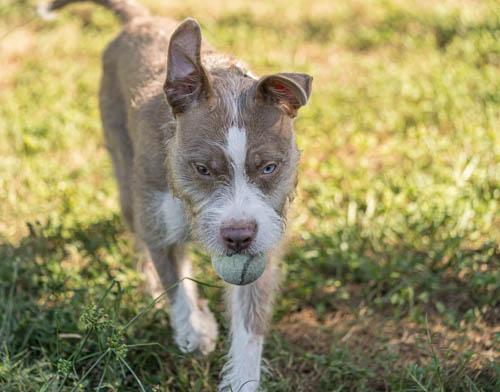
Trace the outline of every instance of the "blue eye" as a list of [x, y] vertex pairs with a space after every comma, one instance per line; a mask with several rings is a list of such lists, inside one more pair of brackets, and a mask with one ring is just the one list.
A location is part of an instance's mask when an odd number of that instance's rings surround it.
[[267, 165], [262, 169], [262, 174], [270, 174], [274, 172], [277, 166], [277, 164], [276, 163], [272, 163]]

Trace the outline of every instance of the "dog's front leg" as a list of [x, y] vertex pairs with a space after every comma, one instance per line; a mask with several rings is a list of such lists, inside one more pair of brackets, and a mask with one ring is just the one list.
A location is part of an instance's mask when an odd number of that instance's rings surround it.
[[208, 302], [203, 299], [199, 299], [195, 283], [187, 278], [192, 277], [191, 264], [185, 257], [182, 245], [172, 245], [164, 249], [149, 249], [149, 253], [154, 263], [159, 277], [164, 289], [170, 288], [168, 295], [170, 302], [170, 319], [174, 334], [174, 339], [181, 352], [189, 352], [198, 351], [205, 355], [211, 352], [215, 347], [218, 331], [215, 319], [208, 307]]
[[228, 293], [228, 303], [231, 315], [231, 345], [227, 361], [222, 372], [223, 378], [218, 391], [249, 392], [258, 391], [261, 369], [261, 360], [264, 338], [268, 322], [272, 314], [274, 294], [278, 283], [277, 268], [273, 265], [269, 265], [262, 277], [255, 282], [246, 286], [232, 286]]
[[[139, 177], [134, 178], [137, 186], [134, 196], [134, 208], [135, 212], [134, 221], [136, 232], [141, 244], [144, 243], [147, 250], [146, 255], [148, 259], [142, 267], [153, 295], [157, 296], [164, 290], [169, 289], [167, 293], [170, 304], [169, 314], [172, 327], [174, 331], [174, 340], [182, 352], [189, 352], [198, 351], [204, 354], [210, 353], [215, 347], [218, 331], [215, 319], [208, 307], [206, 300], [199, 300], [197, 291], [196, 284], [188, 279], [193, 277], [190, 260], [185, 256], [184, 241], [184, 213], [180, 201], [174, 198], [165, 190], [159, 191], [148, 184], [151, 179]], [[136, 158], [143, 165], [148, 164]], [[155, 164], [162, 165], [161, 160]]]

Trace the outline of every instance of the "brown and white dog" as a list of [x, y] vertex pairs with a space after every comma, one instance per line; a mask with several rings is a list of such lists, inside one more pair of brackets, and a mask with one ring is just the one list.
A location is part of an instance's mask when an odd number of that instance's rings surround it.
[[[299, 108], [307, 103], [311, 90], [311, 77], [305, 74], [282, 73], [256, 78], [238, 62], [202, 44], [200, 26], [189, 18], [176, 27], [173, 20], [149, 16], [148, 11], [132, 0], [91, 0], [114, 11], [125, 25], [121, 33], [109, 44], [103, 56], [103, 72], [99, 96], [102, 122], [119, 187], [122, 212], [128, 226], [145, 246], [148, 259], [152, 261], [164, 288], [192, 274], [190, 262], [183, 255], [184, 244], [193, 238], [213, 257], [237, 253], [251, 255], [276, 253], [284, 234], [286, 207], [294, 192], [299, 156], [293, 130], [293, 121]], [[247, 286], [229, 286], [228, 296], [231, 318], [231, 346], [219, 389], [245, 392], [258, 390], [260, 377], [261, 357], [266, 325], [271, 315], [273, 298], [278, 280], [276, 261], [272, 259], [259, 279]], [[184, 280], [169, 293], [171, 322], [176, 343], [183, 352], [198, 351], [205, 354], [214, 350], [218, 329], [214, 318], [204, 301], [198, 300], [196, 288], [192, 281]], [[40, 10], [45, 15], [68, 4], [86, 0], [56, 0]]]

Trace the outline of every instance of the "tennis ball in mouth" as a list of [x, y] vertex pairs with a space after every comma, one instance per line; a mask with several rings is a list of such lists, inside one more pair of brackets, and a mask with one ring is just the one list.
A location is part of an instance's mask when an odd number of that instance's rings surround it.
[[236, 285], [246, 285], [255, 281], [261, 276], [265, 269], [267, 262], [267, 258], [263, 255], [242, 255], [237, 254], [230, 256], [216, 256], [212, 257], [212, 264], [216, 272], [222, 279], [228, 283]]

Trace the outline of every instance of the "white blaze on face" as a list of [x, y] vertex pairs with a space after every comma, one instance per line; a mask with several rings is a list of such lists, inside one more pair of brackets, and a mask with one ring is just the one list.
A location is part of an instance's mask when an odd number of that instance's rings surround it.
[[225, 204], [220, 213], [219, 225], [232, 220], [236, 221], [245, 220], [256, 221], [257, 225], [257, 235], [249, 250], [252, 253], [261, 253], [267, 251], [278, 242], [282, 234], [283, 228], [282, 220], [271, 205], [272, 200], [267, 196], [263, 194], [259, 188], [250, 182], [246, 174], [245, 165], [247, 154], [247, 135], [245, 130], [237, 127], [230, 127], [227, 134], [225, 150], [232, 169], [232, 175], [230, 187]]
[[235, 216], [229, 217], [238, 220], [247, 218], [243, 212], [244, 203], [251, 198], [261, 197], [260, 196], [252, 193], [257, 193], [249, 188], [247, 181], [245, 171], [245, 165], [247, 149], [247, 142], [246, 131], [242, 129], [234, 127], [232, 127], [228, 130], [226, 152], [233, 168], [233, 176], [232, 180], [233, 184], [232, 205], [234, 211], [229, 211]]

